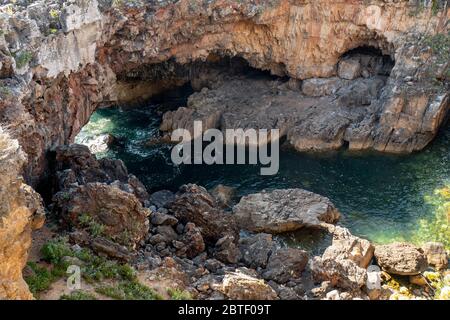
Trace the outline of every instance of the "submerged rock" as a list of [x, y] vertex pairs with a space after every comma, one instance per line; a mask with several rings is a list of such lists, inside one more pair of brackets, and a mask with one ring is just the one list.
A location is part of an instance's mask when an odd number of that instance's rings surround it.
[[403, 243], [394, 243], [392, 244], [375, 246], [375, 255], [378, 265], [385, 271], [391, 274], [400, 275], [416, 275], [426, 270], [428, 266], [426, 257], [421, 249], [411, 244]]
[[340, 215], [338, 211], [328, 198], [313, 193], [302, 189], [282, 189], [284, 190], [262, 191], [264, 192], [244, 196], [238, 204], [234, 206], [233, 211], [240, 227], [253, 232], [263, 232], [275, 234], [295, 231], [303, 227], [308, 227], [321, 228], [330, 223], [334, 223], [339, 219]]

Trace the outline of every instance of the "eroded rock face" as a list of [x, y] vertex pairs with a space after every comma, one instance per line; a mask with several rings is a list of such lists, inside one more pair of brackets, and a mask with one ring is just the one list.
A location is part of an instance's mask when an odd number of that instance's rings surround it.
[[44, 211], [41, 197], [30, 187], [24, 184], [20, 174], [22, 167], [26, 161], [26, 157], [19, 145], [17, 140], [11, 139], [9, 135], [0, 126], [0, 300], [7, 299], [32, 299], [33, 297], [29, 291], [28, 286], [22, 278], [22, 270], [25, 266], [31, 241], [31, 233], [33, 229], [40, 228], [44, 221]]
[[184, 223], [191, 222], [200, 228], [202, 235], [206, 241], [214, 243], [225, 236], [232, 236], [236, 242], [238, 239], [237, 226], [232, 215], [223, 211], [216, 202], [216, 200], [202, 187], [193, 184], [189, 184], [181, 187], [174, 201], [168, 205], [168, 209], [178, 220]]
[[[371, 112], [361, 109], [360, 119], [345, 122], [343, 114], [338, 126], [327, 126], [312, 128], [318, 138], [308, 137], [309, 143], [302, 141], [294, 143], [300, 150], [308, 149], [332, 134], [336, 137], [321, 147], [336, 148], [341, 146], [340, 140], [348, 141], [351, 149], [373, 149], [389, 152], [408, 152], [423, 149], [434, 137], [448, 110], [448, 64], [441, 59], [446, 54], [430, 47], [435, 33], [446, 35], [448, 14], [441, 0], [432, 11], [430, 2], [412, 4], [408, 1], [387, 2], [379, 0], [368, 2], [305, 1], [300, 4], [286, 0], [256, 3], [252, 1], [199, 1], [193, 11], [190, 1], [146, 2], [111, 6], [106, 2], [74, 0], [68, 5], [53, 1], [35, 1], [28, 8], [16, 3], [12, 16], [4, 15], [0, 20], [0, 26], [3, 31], [0, 42], [4, 54], [0, 57], [1, 83], [5, 88], [0, 105], [0, 117], [19, 141], [27, 155], [26, 177], [35, 184], [47, 166], [45, 155], [48, 150], [72, 141], [98, 105], [156, 92], [175, 84], [179, 85], [189, 81], [189, 72], [179, 75], [169, 60], [173, 58], [179, 64], [202, 60], [210, 61], [219, 55], [240, 56], [249, 62], [251, 66], [295, 79], [328, 78], [343, 74], [338, 66], [342, 56], [351, 49], [366, 46], [378, 48], [395, 59], [396, 64], [379, 99]], [[364, 66], [378, 65], [359, 59], [360, 75], [366, 77], [372, 71]], [[62, 13], [57, 20], [48, 16], [50, 7]], [[330, 123], [337, 118], [331, 115], [321, 124]], [[430, 74], [440, 84], [435, 86], [430, 83]], [[196, 80], [195, 86], [199, 89], [205, 85]], [[418, 14], [418, 6], [425, 7]], [[308, 133], [308, 127], [300, 131]]]
[[265, 191], [243, 197], [241, 201], [232, 209], [240, 227], [255, 232], [263, 232], [276, 234], [295, 231], [303, 227], [310, 227], [321, 228], [324, 224], [336, 222], [339, 218], [340, 214], [328, 198], [313, 193], [302, 189], [285, 189], [281, 190], [274, 190], [270, 192]]
[[426, 270], [427, 266], [428, 266], [426, 257], [421, 249], [413, 245], [404, 243], [392, 243], [394, 244], [376, 246], [375, 251], [375, 256], [379, 266], [388, 273], [400, 275], [416, 275]]
[[81, 229], [86, 228], [90, 230], [93, 236], [105, 236], [120, 244], [134, 249], [138, 243], [146, 237], [149, 229], [149, 223], [148, 218], [150, 211], [144, 208], [141, 203], [133, 194], [123, 191], [115, 186], [98, 183], [87, 183], [87, 184], [63, 191], [55, 195], [55, 209], [70, 226]]
[[368, 275], [366, 270], [372, 259], [374, 251], [374, 247], [368, 240], [362, 239], [352, 235], [347, 229], [337, 226], [328, 225], [328, 229], [333, 235], [333, 240], [332, 245], [327, 248], [321, 257], [314, 257], [311, 262], [310, 266], [313, 276], [316, 281], [329, 281], [332, 286], [355, 292], [359, 292], [366, 283]]

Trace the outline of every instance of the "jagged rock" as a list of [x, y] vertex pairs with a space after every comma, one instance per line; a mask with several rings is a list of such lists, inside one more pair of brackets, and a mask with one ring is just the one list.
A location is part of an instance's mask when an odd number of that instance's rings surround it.
[[273, 281], [269, 281], [268, 284], [274, 289], [280, 300], [302, 300], [302, 297], [292, 288], [284, 286], [286, 285], [279, 284]]
[[227, 235], [218, 240], [215, 246], [216, 254], [215, 252], [215, 257], [222, 262], [234, 264], [238, 262], [241, 256], [240, 250], [236, 244], [236, 240], [233, 236]]
[[31, 236], [33, 229], [38, 227], [42, 224], [43, 212], [42, 201], [37, 193], [23, 183], [21, 176], [22, 170], [26, 157], [19, 145], [18, 141], [11, 138], [0, 125], [0, 300], [9, 299], [15, 300], [24, 299], [34, 299], [22, 277], [22, 270], [25, 266], [27, 261], [28, 253], [31, 243]]
[[251, 276], [241, 272], [241, 270], [236, 270], [236, 272], [231, 273], [227, 273], [224, 278], [221, 286], [219, 290], [229, 298], [235, 300], [273, 300], [277, 299], [277, 294], [265, 281]]
[[416, 275], [426, 270], [428, 266], [426, 257], [421, 249], [413, 245], [405, 243], [394, 243], [392, 244], [375, 246], [375, 257], [379, 266], [385, 271], [391, 274], [404, 275]]
[[172, 192], [168, 190], [161, 190], [151, 194], [150, 198], [150, 202], [159, 208], [162, 208], [169, 204], [173, 201], [175, 200], [175, 194]]
[[248, 267], [257, 269], [258, 267], [265, 268], [267, 264], [269, 257], [275, 249], [275, 244], [272, 239], [272, 235], [263, 233], [261, 233], [245, 238], [241, 239], [239, 243], [241, 252], [242, 260]]
[[219, 205], [224, 208], [228, 208], [230, 205], [235, 191], [234, 188], [226, 186], [219, 184], [211, 190], [211, 194], [216, 200]]
[[100, 233], [111, 238], [117, 243], [134, 248], [142, 240], [146, 237], [149, 229], [149, 223], [148, 218], [150, 211], [142, 206], [141, 202], [132, 194], [125, 192], [114, 186], [98, 183], [89, 183], [87, 184], [57, 193], [54, 197], [55, 206], [54, 210], [71, 226], [81, 229], [85, 229], [93, 233]]
[[243, 197], [239, 203], [232, 209], [240, 226], [245, 229], [255, 232], [279, 233], [290, 232], [297, 230], [303, 227], [312, 227], [319, 228], [325, 223], [335, 223], [339, 218], [340, 214], [328, 198], [313, 193], [302, 189], [286, 189], [282, 190], [275, 190], [268, 192], [264, 191], [260, 193], [253, 194]]
[[172, 227], [168, 225], [161, 225], [163, 226], [158, 226], [156, 229], [156, 234], [161, 236], [162, 241], [159, 242], [161, 242], [170, 243], [178, 239], [178, 235]]
[[102, 183], [111, 184], [116, 186], [124, 191], [134, 194], [143, 204], [147, 204], [149, 196], [144, 185], [139, 180], [136, 176], [129, 174], [127, 169], [123, 161], [114, 159], [103, 158], [98, 161], [86, 145], [72, 144], [58, 147], [55, 151], [55, 155], [57, 184], [56, 191], [63, 190], [78, 185], [82, 185], [95, 182]]
[[236, 242], [238, 238], [237, 227], [232, 215], [224, 212], [220, 209], [215, 200], [204, 188], [193, 184], [189, 184], [181, 187], [174, 201], [167, 206], [169, 210], [181, 223], [193, 222], [201, 231], [203, 238], [207, 241], [214, 243], [225, 236], [233, 236]]
[[283, 248], [275, 251], [269, 258], [267, 266], [262, 275], [264, 279], [269, 280], [273, 280], [279, 283], [286, 283], [292, 279], [299, 278], [302, 272], [305, 268], [308, 262], [308, 256], [307, 252], [299, 249], [291, 248]]
[[116, 139], [113, 135], [109, 134], [103, 134], [91, 139], [90, 139], [82, 141], [82, 144], [87, 146], [92, 154], [107, 152], [111, 146], [112, 146]]
[[447, 268], [448, 264], [448, 258], [447, 253], [443, 244], [441, 243], [433, 242], [429, 242], [425, 244], [422, 247], [423, 252], [427, 259], [428, 264], [435, 267], [436, 269], [440, 270], [444, 270]]
[[184, 229], [184, 232], [179, 241], [183, 243], [183, 247], [178, 250], [176, 254], [179, 256], [186, 256], [191, 259], [197, 256], [201, 253], [204, 252], [206, 247], [202, 236], [199, 228], [198, 228], [192, 223], [187, 223]]
[[310, 267], [315, 281], [329, 281], [332, 286], [350, 290], [359, 290], [366, 284], [367, 278], [367, 274], [366, 269], [360, 267], [354, 262], [348, 259], [345, 259], [337, 261], [333, 259], [323, 259], [320, 257], [314, 257], [311, 261]]
[[347, 229], [339, 226], [330, 226], [329, 230], [333, 235], [332, 245], [326, 249], [322, 256], [323, 259], [327, 259], [339, 261], [339, 260], [348, 259], [356, 263], [360, 268], [367, 268], [372, 260], [375, 248], [369, 241], [352, 235]]
[[178, 222], [178, 220], [174, 217], [171, 215], [166, 214], [158, 211], [151, 213], [150, 220], [152, 224], [157, 226], [162, 225], [175, 226]]
[[360, 61], [358, 57], [349, 57], [341, 60], [338, 65], [338, 74], [340, 78], [348, 80], [352, 80], [359, 77], [361, 73], [361, 66]]

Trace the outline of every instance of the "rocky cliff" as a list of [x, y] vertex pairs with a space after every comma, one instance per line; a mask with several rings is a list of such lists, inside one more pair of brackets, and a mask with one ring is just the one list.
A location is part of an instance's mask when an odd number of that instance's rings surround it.
[[128, 101], [140, 96], [149, 96], [166, 88], [195, 80], [197, 69], [193, 67], [199, 61], [210, 61], [222, 56], [243, 58], [253, 67], [301, 81], [313, 78], [329, 78], [337, 75], [339, 62], [346, 53], [358, 47], [372, 47], [391, 57], [395, 64], [378, 99], [372, 102], [369, 114], [361, 111], [356, 122], [344, 127], [344, 139], [351, 149], [372, 149], [389, 152], [410, 152], [424, 148], [434, 137], [445, 118], [449, 107], [448, 81], [449, 77], [449, 11], [447, 1], [397, 0], [345, 0], [337, 1], [313, 0], [233, 1], [229, 0], [161, 1], [56, 0], [49, 1], [1, 1], [0, 10], [0, 121], [15, 140], [8, 140], [0, 151], [5, 154], [0, 166], [7, 169], [10, 157], [19, 157], [2, 177], [1, 197], [7, 200], [1, 216], [0, 235], [5, 234], [8, 241], [0, 241], [7, 248], [13, 248], [9, 241], [20, 245], [20, 250], [14, 250], [13, 257], [0, 260], [14, 267], [0, 268], [8, 273], [3, 279], [10, 279], [20, 291], [6, 290], [8, 296], [27, 296], [26, 288], [21, 285], [20, 272], [29, 244], [30, 212], [20, 201], [18, 175], [23, 174], [34, 187], [45, 175], [48, 164], [46, 155], [49, 150], [71, 142], [98, 106]]
[[22, 278], [22, 270], [26, 263], [29, 249], [31, 242], [31, 231], [42, 226], [44, 219], [44, 210], [41, 203], [39, 195], [30, 187], [23, 183], [21, 176], [22, 166], [25, 164], [26, 158], [17, 141], [10, 138], [9, 135], [0, 128], [0, 299], [31, 299], [32, 297], [27, 285]]

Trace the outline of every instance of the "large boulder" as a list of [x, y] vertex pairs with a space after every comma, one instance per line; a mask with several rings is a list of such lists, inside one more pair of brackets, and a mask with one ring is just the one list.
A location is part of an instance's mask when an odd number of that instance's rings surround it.
[[262, 275], [264, 279], [276, 281], [278, 283], [285, 283], [293, 279], [299, 278], [302, 272], [305, 268], [308, 262], [308, 256], [307, 252], [299, 249], [293, 248], [283, 248], [275, 251], [270, 257], [266, 268]]
[[263, 280], [243, 272], [239, 268], [236, 272], [228, 273], [225, 276], [219, 290], [229, 298], [233, 300], [272, 300], [277, 299], [277, 295], [275, 291]]
[[100, 236], [108, 237], [115, 242], [133, 249], [139, 242], [145, 238], [149, 230], [149, 223], [148, 218], [150, 211], [142, 206], [141, 202], [133, 194], [123, 191], [115, 186], [99, 183], [88, 183], [88, 184], [61, 191], [54, 196], [55, 209], [69, 226], [79, 229], [86, 229], [93, 237]]
[[294, 231], [304, 227], [321, 227], [325, 224], [334, 223], [339, 219], [340, 215], [338, 211], [328, 198], [313, 193], [302, 189], [286, 189], [282, 190], [274, 190], [269, 192], [265, 191], [243, 197], [239, 203], [232, 209], [240, 226], [245, 229], [255, 232], [263, 232], [275, 234]]
[[403, 243], [391, 243], [393, 244], [375, 246], [375, 255], [378, 265], [385, 271], [390, 274], [403, 275], [416, 275], [426, 270], [428, 266], [426, 257], [421, 249], [411, 244]]
[[134, 175], [129, 174], [125, 165], [122, 160], [104, 158], [99, 160], [92, 154], [87, 146], [78, 144], [58, 146], [55, 150], [55, 161], [56, 179], [54, 188], [55, 192], [73, 187], [73, 186], [82, 185], [95, 182], [109, 184], [114, 184], [124, 191], [135, 194], [138, 199], [144, 204], [148, 204], [148, 200], [149, 196], [145, 187]]
[[235, 240], [239, 240], [238, 233], [238, 229], [234, 219], [234, 216], [223, 211], [219, 206], [214, 198], [207, 192], [205, 188], [193, 184], [189, 184], [181, 187], [174, 201], [168, 204], [168, 210], [182, 223], [193, 222], [200, 230], [205, 241], [215, 244], [217, 241], [225, 236], [233, 236]]

